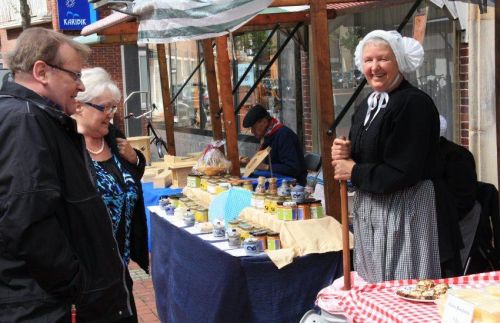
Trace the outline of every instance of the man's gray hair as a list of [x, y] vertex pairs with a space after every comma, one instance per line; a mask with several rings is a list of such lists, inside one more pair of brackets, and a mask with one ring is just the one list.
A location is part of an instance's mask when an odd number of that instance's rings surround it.
[[80, 55], [83, 60], [87, 60], [91, 50], [87, 45], [81, 44], [62, 34], [45, 28], [37, 27], [32, 27], [23, 31], [18, 38], [14, 49], [9, 52], [6, 57], [6, 61], [9, 68], [14, 74], [17, 72], [31, 72], [36, 61], [40, 60], [50, 64], [61, 65], [64, 63], [59, 56], [59, 47], [64, 44], [68, 45], [76, 51]]
[[98, 97], [105, 91], [107, 90], [111, 93], [113, 100], [118, 102], [121, 98], [121, 93], [115, 82], [111, 78], [111, 77], [107, 71], [100, 67], [96, 67], [92, 68], [86, 68], [82, 70], [82, 75], [81, 80], [85, 87], [85, 91], [78, 93], [76, 100], [83, 102], [89, 102]]

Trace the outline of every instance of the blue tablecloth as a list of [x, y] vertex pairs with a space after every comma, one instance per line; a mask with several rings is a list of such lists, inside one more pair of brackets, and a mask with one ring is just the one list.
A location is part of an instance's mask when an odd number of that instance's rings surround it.
[[151, 251], [150, 218], [150, 213], [147, 207], [150, 206], [155, 206], [159, 204], [160, 197], [165, 196], [170, 196], [182, 193], [182, 189], [160, 188], [157, 189], [153, 188], [153, 183], [149, 182], [150, 183], [142, 183], [143, 194], [144, 200], [144, 204], [146, 208], [146, 216], [148, 232], [148, 243], [149, 251]]
[[222, 323], [299, 322], [303, 314], [313, 307], [318, 292], [342, 274], [342, 252], [333, 252], [322, 254], [315, 254], [295, 259], [292, 263], [279, 271], [267, 256], [247, 257], [238, 258], [230, 255], [196, 236], [176, 227], [164, 219], [153, 213], [151, 232], [153, 242], [152, 251], [152, 276], [156, 297], [157, 311], [162, 322], [175, 323]]

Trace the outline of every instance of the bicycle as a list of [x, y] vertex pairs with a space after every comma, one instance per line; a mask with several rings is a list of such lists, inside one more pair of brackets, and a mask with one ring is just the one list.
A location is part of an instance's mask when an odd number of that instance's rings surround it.
[[[168, 153], [167, 145], [165, 141], [157, 132], [153, 125], [152, 121], [152, 117], [153, 111], [158, 110], [154, 103], [150, 105], [149, 104], [148, 96], [149, 92], [145, 91], [135, 91], [130, 93], [124, 101], [125, 107], [127, 102], [134, 94], [141, 93], [146, 94], [146, 112], [143, 113], [137, 116], [133, 113], [128, 113], [124, 118], [125, 120], [130, 118], [137, 119], [145, 118], [147, 122], [146, 128], [148, 137], [154, 136], [149, 143], [155, 145], [158, 156], [161, 160], [164, 157], [165, 153]], [[148, 107], [152, 107], [149, 110]]]

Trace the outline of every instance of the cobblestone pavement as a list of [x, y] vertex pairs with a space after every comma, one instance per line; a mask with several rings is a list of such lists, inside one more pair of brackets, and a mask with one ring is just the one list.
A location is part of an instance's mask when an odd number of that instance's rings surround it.
[[130, 274], [133, 280], [133, 292], [138, 315], [139, 323], [156, 323], [160, 322], [156, 309], [155, 296], [151, 276], [146, 273], [134, 262], [130, 262], [129, 267]]

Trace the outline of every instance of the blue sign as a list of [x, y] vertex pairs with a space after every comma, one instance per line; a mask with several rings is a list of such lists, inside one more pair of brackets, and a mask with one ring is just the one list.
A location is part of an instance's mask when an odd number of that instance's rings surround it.
[[61, 30], [80, 30], [97, 20], [97, 15], [96, 11], [91, 4], [89, 4], [88, 0], [57, 0], [58, 4], [59, 28]]

